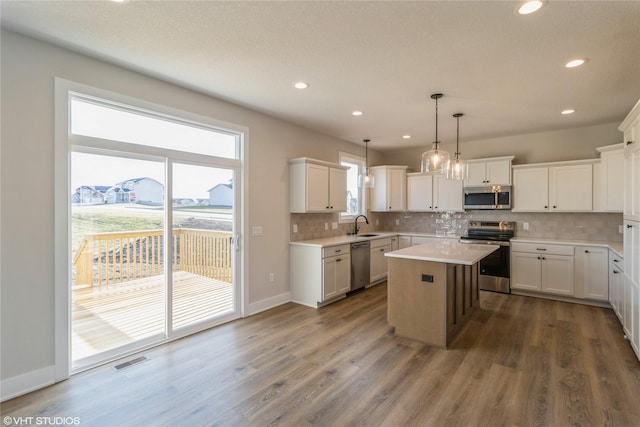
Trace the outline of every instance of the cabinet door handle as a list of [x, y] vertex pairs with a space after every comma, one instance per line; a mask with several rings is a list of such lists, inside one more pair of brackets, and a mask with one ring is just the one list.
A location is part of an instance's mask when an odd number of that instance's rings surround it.
[[558, 207], [555, 205], [554, 204], [553, 209], [556, 209]]
[[614, 274], [618, 274], [618, 271], [614, 270], [612, 270], [613, 275]]
[[589, 253], [589, 251], [587, 250], [585, 250], [584, 253]]
[[336, 251], [335, 249], [335, 253], [337, 253], [341, 252], [341, 249], [337, 249]]
[[548, 209], [548, 206], [546, 205], [545, 204], [544, 209]]
[[536, 248], [536, 250], [541, 251], [545, 251], [548, 249], [544, 248]]
[[386, 250], [383, 248], [379, 250], [381, 251], [379, 252], [383, 252]]
[[627, 228], [631, 228], [634, 227], [630, 224], [627, 224], [626, 226]]
[[341, 262], [342, 260], [343, 259], [340, 258], [336, 259], [336, 262]]
[[613, 262], [618, 263], [619, 261], [620, 260], [614, 259]]
[[628, 141], [627, 140], [626, 145], [630, 145], [634, 142], [632, 141]]
[[544, 260], [547, 258], [543, 257], [540, 259]]

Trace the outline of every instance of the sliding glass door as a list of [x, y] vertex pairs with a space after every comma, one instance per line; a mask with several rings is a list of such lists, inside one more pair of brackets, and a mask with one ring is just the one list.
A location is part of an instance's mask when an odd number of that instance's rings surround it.
[[79, 94], [70, 94], [70, 226], [71, 362], [72, 370], [80, 370], [161, 342], [201, 330], [240, 315], [238, 247], [240, 152], [241, 135], [202, 124]]

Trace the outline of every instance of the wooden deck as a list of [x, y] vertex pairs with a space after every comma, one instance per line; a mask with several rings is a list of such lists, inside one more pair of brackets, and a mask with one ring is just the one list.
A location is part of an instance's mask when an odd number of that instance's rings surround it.
[[[165, 321], [164, 310], [164, 276], [160, 275], [130, 281], [108, 286], [79, 288], [73, 291], [72, 332], [72, 359], [77, 360], [148, 337], [163, 333]], [[231, 284], [186, 272], [175, 272], [174, 277], [174, 292], [173, 321], [175, 329], [233, 310], [233, 288]]]

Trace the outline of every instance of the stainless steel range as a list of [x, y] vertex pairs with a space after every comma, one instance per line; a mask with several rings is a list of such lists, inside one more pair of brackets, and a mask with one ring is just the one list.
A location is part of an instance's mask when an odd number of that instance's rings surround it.
[[507, 221], [469, 221], [467, 234], [459, 239], [464, 243], [475, 243], [500, 245], [499, 249], [480, 261], [480, 270], [479, 285], [480, 289], [485, 290], [504, 293], [510, 293], [510, 245], [509, 241], [515, 234], [515, 222]]

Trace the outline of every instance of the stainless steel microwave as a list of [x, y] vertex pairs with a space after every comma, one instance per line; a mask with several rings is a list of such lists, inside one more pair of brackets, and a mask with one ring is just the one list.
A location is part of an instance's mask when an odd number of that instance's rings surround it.
[[512, 199], [512, 187], [504, 185], [501, 186], [498, 185], [494, 186], [472, 187], [464, 187], [464, 209], [485, 209], [502, 209], [506, 210], [511, 209]]

